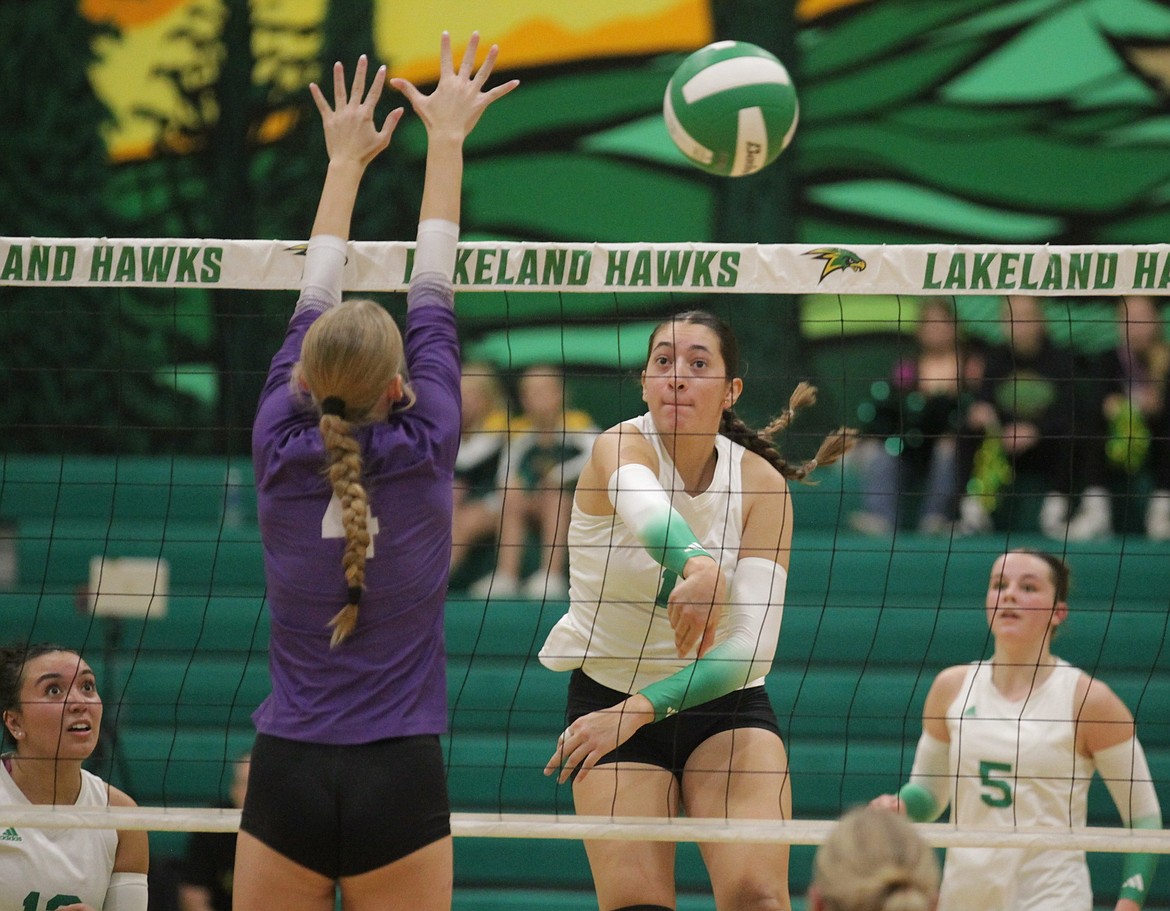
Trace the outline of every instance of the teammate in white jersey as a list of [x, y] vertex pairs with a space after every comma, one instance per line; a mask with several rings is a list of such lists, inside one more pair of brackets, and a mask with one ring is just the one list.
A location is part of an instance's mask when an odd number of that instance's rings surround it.
[[[815, 393], [802, 383], [784, 414], [759, 434], [734, 415], [733, 406], [743, 390], [735, 338], [726, 323], [704, 312], [689, 312], [661, 324], [652, 335], [641, 387], [649, 414], [611, 428], [598, 438], [576, 488], [570, 531], [570, 609], [551, 632], [539, 655], [552, 670], [572, 670], [565, 728], [545, 771], [563, 781], [573, 777], [574, 803], [581, 815], [789, 819], [791, 802], [786, 753], [763, 683], [777, 644], [791, 546], [793, 514], [786, 478], [803, 479], [814, 466], [836, 460], [851, 440], [846, 432], [826, 440], [813, 463], [790, 467], [769, 441]], [[668, 842], [586, 841], [601, 911], [667, 911], [675, 906], [674, 846]], [[719, 909], [790, 908], [787, 880], [788, 848], [780, 845], [701, 845]]]
[[[0, 754], [0, 806], [136, 806], [131, 798], [81, 767], [97, 747], [103, 710], [92, 668], [75, 652], [49, 645], [0, 649], [0, 703], [6, 735], [16, 744], [13, 751]], [[30, 826], [0, 826], [0, 911], [147, 911], [148, 836], [144, 831], [83, 829], [41, 829]]]
[[[914, 821], [934, 821], [950, 804], [952, 820], [960, 826], [998, 827], [1073, 827], [1086, 825], [1088, 788], [1095, 770], [1102, 777], [1126, 827], [1148, 829], [1161, 828], [1160, 805], [1130, 711], [1107, 685], [1056, 657], [1050, 650], [1053, 635], [1068, 616], [1069, 569], [1063, 561], [1049, 554], [1021, 549], [999, 556], [992, 568], [985, 609], [996, 650], [989, 661], [951, 667], [938, 674], [924, 704], [923, 729], [909, 783], [896, 795], [882, 795], [873, 803], [907, 813]], [[947, 851], [940, 902], [940, 911], [1091, 911], [1094, 899], [1083, 851], [1006, 848], [953, 848]], [[1127, 854], [1115, 911], [1138, 911], [1147, 895], [1155, 865], [1155, 854]]]

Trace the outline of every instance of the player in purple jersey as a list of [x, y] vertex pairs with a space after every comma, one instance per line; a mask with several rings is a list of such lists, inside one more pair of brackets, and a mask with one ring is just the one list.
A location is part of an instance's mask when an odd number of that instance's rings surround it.
[[388, 313], [372, 301], [340, 301], [347, 240], [356, 193], [366, 167], [388, 144], [403, 110], [392, 111], [379, 129], [372, 118], [387, 75], [379, 68], [366, 92], [367, 59], [359, 60], [349, 92], [340, 63], [333, 70], [334, 106], [315, 84], [309, 88], [323, 120], [329, 163], [305, 262], [301, 294], [283, 344], [272, 361], [253, 428], [253, 455], [271, 622], [270, 665], [272, 692], [253, 716], [258, 732], [237, 847], [233, 908], [332, 911], [338, 884], [346, 911], [450, 909], [453, 878], [449, 812], [439, 735], [446, 730], [443, 612], [451, 543], [452, 481], [460, 430], [460, 366], [452, 287], [460, 211], [463, 143], [486, 107], [516, 86], [515, 81], [484, 91], [498, 51], [494, 45], [476, 71], [477, 35], [473, 35], [459, 66], [453, 64], [449, 35], [443, 33], [439, 84], [429, 97], [404, 80], [392, 80], [427, 126], [428, 148], [416, 254], [408, 297], [405, 340]]

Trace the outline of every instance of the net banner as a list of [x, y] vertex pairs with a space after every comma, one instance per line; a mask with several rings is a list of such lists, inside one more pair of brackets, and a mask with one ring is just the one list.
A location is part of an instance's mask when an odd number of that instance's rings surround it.
[[[1170, 244], [1129, 246], [849, 245], [778, 244], [774, 245], [470, 242], [459, 245], [454, 283], [462, 289], [489, 291], [633, 292], [795, 294], [858, 294], [1103, 296], [1125, 294], [1170, 294]], [[98, 287], [215, 287], [262, 290], [295, 290], [299, 285], [306, 243], [298, 241], [0, 237], [0, 285]], [[350, 292], [401, 291], [408, 286], [413, 264], [413, 242], [351, 242], [344, 287]]]

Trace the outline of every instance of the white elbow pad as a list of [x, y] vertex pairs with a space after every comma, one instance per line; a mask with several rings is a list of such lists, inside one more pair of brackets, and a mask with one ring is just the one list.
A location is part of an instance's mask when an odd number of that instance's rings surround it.
[[1131, 738], [1121, 743], [1093, 754], [1093, 761], [1107, 788], [1117, 808], [1123, 823], [1128, 827], [1135, 821], [1147, 822], [1153, 818], [1161, 819], [1160, 805], [1143, 748], [1137, 738]]
[[641, 538], [648, 525], [670, 511], [671, 501], [655, 473], [648, 466], [631, 462], [620, 465], [610, 476], [607, 486], [609, 500], [622, 520], [637, 537]]
[[936, 739], [923, 731], [917, 746], [909, 781], [927, 791], [934, 800], [938, 816], [944, 811], [951, 801], [952, 779], [949, 767], [949, 744]]
[[439, 273], [449, 280], [454, 276], [459, 228], [459, 224], [443, 219], [426, 219], [419, 223], [412, 276], [428, 273]]
[[146, 874], [140, 873], [115, 873], [111, 875], [104, 902], [101, 911], [148, 911], [148, 879]]
[[[782, 622], [786, 590], [787, 572], [784, 567], [769, 559], [750, 557], [739, 560], [730, 584], [728, 606], [732, 622], [744, 637], [751, 640], [752, 680], [762, 677], [770, 670], [775, 654]], [[731, 636], [737, 635], [733, 628]]]
[[301, 284], [301, 297], [327, 301], [334, 305], [340, 303], [341, 297], [342, 278], [348, 250], [347, 242], [342, 238], [334, 235], [320, 234], [310, 238], [306, 252]]

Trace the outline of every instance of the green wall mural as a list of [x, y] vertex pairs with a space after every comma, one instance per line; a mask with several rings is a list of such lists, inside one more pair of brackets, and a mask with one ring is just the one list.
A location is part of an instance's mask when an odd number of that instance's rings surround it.
[[[0, 235], [303, 238], [325, 159], [306, 85], [330, 61], [369, 51], [420, 82], [429, 78], [427, 36], [476, 28], [502, 45], [500, 71], [525, 83], [480, 126], [468, 148], [464, 236], [531, 240], [682, 241], [1150, 243], [1170, 238], [1170, 5], [1152, 0], [898, 0], [717, 3], [699, 0], [624, 3], [480, 2], [473, 22], [464, 4], [442, 4], [404, 24], [393, 3], [370, 0], [172, 0], [148, 4], [29, 0], [0, 4], [6, 85], [24, 87], [0, 97], [5, 166], [0, 171]], [[258, 382], [288, 314], [288, 295], [217, 291], [80, 293], [0, 286], [4, 389], [0, 409], [13, 449], [243, 451]], [[716, 37], [736, 37], [769, 47], [789, 65], [800, 93], [801, 123], [793, 147], [765, 173], [731, 182], [690, 168], [671, 144], [661, 120], [662, 89], [684, 53]], [[576, 368], [580, 395], [616, 412], [637, 406], [611, 394], [615, 375], [637, 369], [637, 346], [598, 343], [619, 335], [615, 327], [696, 302], [655, 296], [467, 295], [460, 302], [466, 349], [516, 368], [554, 351]], [[708, 302], [753, 333], [752, 375], [784, 387], [797, 377], [837, 368], [847, 327], [873, 332], [875, 318], [902, 313], [904, 301], [742, 299]], [[409, 116], [363, 190], [354, 234], [368, 240], [412, 238], [420, 184], [424, 133]]]

